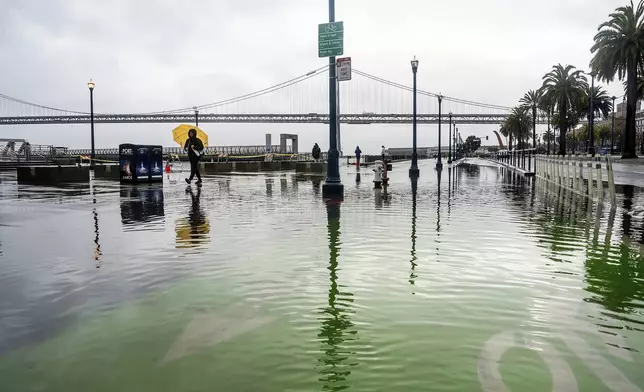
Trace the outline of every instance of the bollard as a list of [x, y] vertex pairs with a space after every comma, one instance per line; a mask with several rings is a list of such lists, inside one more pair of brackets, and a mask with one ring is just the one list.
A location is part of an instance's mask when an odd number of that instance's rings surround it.
[[607, 176], [608, 185], [610, 194], [611, 202], [611, 203], [614, 207], [616, 204], [616, 200], [615, 187], [612, 168], [612, 162], [610, 156], [606, 156]]
[[600, 202], [603, 202], [604, 197], [603, 190], [603, 183], [601, 170], [602, 168], [601, 162], [599, 162], [596, 158], [597, 163], [595, 165], [597, 173], [597, 180], [598, 198]]

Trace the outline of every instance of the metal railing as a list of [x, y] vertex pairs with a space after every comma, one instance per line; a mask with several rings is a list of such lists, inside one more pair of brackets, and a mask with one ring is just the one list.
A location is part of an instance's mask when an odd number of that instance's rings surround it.
[[536, 157], [537, 167], [536, 176], [545, 180], [549, 183], [588, 197], [592, 199], [596, 199], [600, 202], [604, 202], [604, 181], [607, 185], [611, 205], [616, 205], [616, 199], [614, 177], [612, 165], [612, 161], [610, 156], [597, 157], [583, 156], [564, 156], [566, 157], [540, 155]]
[[508, 150], [500, 151], [496, 154], [494, 156], [496, 160], [513, 168], [522, 170], [526, 174], [534, 174], [536, 163], [535, 159], [537, 150], [533, 148], [528, 149], [516, 150]]

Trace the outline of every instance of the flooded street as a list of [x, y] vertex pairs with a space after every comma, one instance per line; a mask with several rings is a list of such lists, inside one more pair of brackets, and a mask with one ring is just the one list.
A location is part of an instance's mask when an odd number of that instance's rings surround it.
[[644, 205], [644, 197], [637, 187], [620, 186], [616, 210], [512, 173], [482, 161], [469, 161], [438, 176], [431, 161], [420, 161], [421, 176], [416, 185], [408, 179], [408, 163], [395, 164], [388, 191], [374, 191], [372, 170], [362, 167], [359, 182], [354, 168], [341, 168], [346, 197], [340, 204], [321, 200], [321, 179], [286, 174], [205, 176], [203, 188], [187, 187], [181, 174], [174, 174], [162, 184], [133, 186], [94, 180], [91, 185], [50, 188], [18, 184], [12, 174], [0, 174], [0, 391], [290, 391], [335, 390], [372, 391], [643, 391], [644, 387], [644, 220], [635, 207]]

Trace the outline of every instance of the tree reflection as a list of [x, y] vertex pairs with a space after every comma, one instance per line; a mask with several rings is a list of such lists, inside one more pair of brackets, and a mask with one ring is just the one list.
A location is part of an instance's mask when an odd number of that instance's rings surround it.
[[[418, 177], [411, 177], [412, 203], [412, 218], [411, 241], [411, 258], [410, 262], [411, 266], [411, 270], [409, 279], [409, 283], [413, 286], [415, 285], [415, 280], [417, 276], [415, 269], [417, 265], [416, 246], [416, 223], [417, 215], [416, 217], [417, 201], [417, 189]], [[412, 294], [416, 294], [415, 293], [412, 286]]]
[[[538, 237], [541, 245], [549, 250], [549, 258], [556, 262], [564, 262], [566, 257], [579, 255], [579, 244], [583, 243], [583, 252], [585, 272], [585, 289], [589, 294], [588, 302], [597, 304], [608, 310], [617, 314], [615, 318], [624, 319], [625, 315], [639, 312], [639, 305], [644, 299], [644, 259], [639, 246], [633, 246], [630, 237], [632, 230], [631, 216], [627, 214], [621, 215], [622, 240], [618, 243], [612, 243], [613, 228], [616, 216], [615, 208], [610, 209], [606, 217], [605, 207], [587, 198], [554, 186], [547, 192], [543, 188], [552, 185], [542, 184], [538, 188], [543, 205], [540, 213], [528, 218], [540, 232], [546, 235]], [[524, 189], [514, 189], [513, 201], [519, 206], [530, 211], [530, 201], [526, 198], [517, 199], [516, 194], [523, 193]], [[624, 187], [624, 209], [630, 208], [632, 203], [633, 187]], [[602, 222], [607, 222], [606, 232], [602, 232]], [[603, 235], [603, 241], [599, 239]]]
[[328, 306], [320, 310], [321, 327], [318, 337], [322, 344], [321, 349], [322, 356], [319, 360], [320, 378], [323, 390], [337, 391], [350, 388], [347, 379], [351, 372], [351, 367], [358, 365], [350, 356], [356, 354], [346, 344], [356, 339], [357, 332], [354, 325], [348, 316], [354, 312], [352, 308], [353, 294], [342, 290], [346, 287], [338, 284], [338, 258], [341, 244], [339, 239], [340, 233], [340, 206], [338, 202], [328, 201], [327, 206], [329, 249], [329, 260], [330, 286], [328, 294]]

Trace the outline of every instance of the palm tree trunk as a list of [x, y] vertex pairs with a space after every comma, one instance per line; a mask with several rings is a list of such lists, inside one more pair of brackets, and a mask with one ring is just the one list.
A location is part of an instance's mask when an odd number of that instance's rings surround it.
[[550, 130], [550, 110], [548, 110], [547, 119], [548, 130], [547, 133], [548, 137], [547, 144], [547, 155], [550, 155], [550, 141], [551, 137]]
[[559, 147], [559, 155], [564, 156], [566, 155], [566, 137], [567, 127], [566, 123], [567, 117], [566, 118], [567, 112], [567, 103], [564, 97], [561, 101], [559, 108], [559, 127], [560, 133], [559, 138], [560, 136]]
[[536, 104], [533, 104], [532, 112], [533, 116], [533, 148], [537, 149], [536, 148]]
[[626, 117], [626, 125], [623, 131], [622, 143], [622, 159], [632, 158], [636, 158], [636, 121], [637, 85], [637, 62], [629, 62], [627, 70], [627, 94]]

